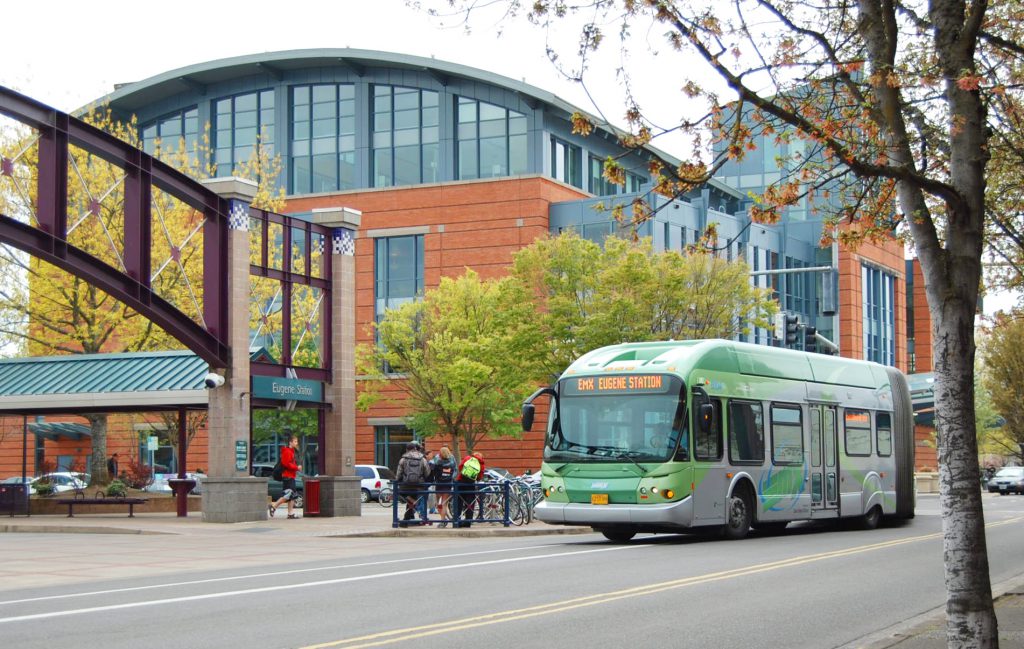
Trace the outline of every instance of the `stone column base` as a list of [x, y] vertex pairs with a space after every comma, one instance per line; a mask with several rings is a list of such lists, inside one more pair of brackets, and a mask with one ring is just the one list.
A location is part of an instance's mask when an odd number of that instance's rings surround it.
[[268, 520], [268, 479], [253, 477], [225, 478], [215, 478], [207, 477], [202, 480], [202, 521], [214, 523], [230, 523]]
[[322, 476], [316, 477], [320, 482], [320, 508], [321, 516], [329, 517], [350, 516], [361, 516], [361, 503], [360, 498], [361, 478], [357, 476]]

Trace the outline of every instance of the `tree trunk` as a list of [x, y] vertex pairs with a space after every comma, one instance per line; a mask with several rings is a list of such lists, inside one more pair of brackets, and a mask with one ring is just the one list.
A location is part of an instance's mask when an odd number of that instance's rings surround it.
[[84, 416], [90, 423], [92, 453], [89, 468], [91, 476], [91, 484], [108, 484], [110, 480], [107, 470], [107, 424], [108, 418], [107, 413], [101, 414], [89, 414]]

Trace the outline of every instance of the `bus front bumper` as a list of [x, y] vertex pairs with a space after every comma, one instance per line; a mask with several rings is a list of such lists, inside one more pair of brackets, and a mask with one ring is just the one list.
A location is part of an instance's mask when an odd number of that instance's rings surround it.
[[681, 527], [690, 527], [693, 521], [692, 497], [688, 497], [680, 501], [668, 503], [647, 505], [627, 504], [594, 505], [583, 503], [564, 503], [544, 501], [537, 504], [534, 511], [535, 517], [550, 524], [599, 526], [606, 525], [623, 525]]

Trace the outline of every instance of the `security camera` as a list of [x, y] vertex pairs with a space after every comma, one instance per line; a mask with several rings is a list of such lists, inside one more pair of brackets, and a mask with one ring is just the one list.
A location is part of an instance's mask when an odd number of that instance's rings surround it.
[[222, 386], [225, 382], [225, 377], [216, 373], [210, 372], [205, 375], [204, 382], [207, 389], [213, 389]]

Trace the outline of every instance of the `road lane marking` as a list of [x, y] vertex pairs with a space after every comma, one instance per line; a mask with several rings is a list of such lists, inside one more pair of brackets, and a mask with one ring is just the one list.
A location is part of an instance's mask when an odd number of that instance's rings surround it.
[[[519, 609], [514, 609], [438, 623], [392, 630], [302, 647], [301, 649], [364, 649], [432, 636], [463, 631], [475, 628], [568, 611], [635, 597], [650, 595], [676, 589], [742, 577], [796, 566], [929, 540], [942, 539], [942, 532], [929, 534], [792, 558], [745, 567], [650, 584], [563, 600]], [[986, 527], [995, 527], [1022, 521], [1024, 517], [986, 524]]]
[[390, 572], [340, 578], [295, 584], [287, 584], [252, 588], [248, 589], [134, 602], [0, 618], [0, 624], [44, 619], [92, 613], [197, 601], [320, 586], [405, 576], [412, 574], [521, 562], [574, 556], [597, 553], [633, 550], [656, 547], [652, 545], [630, 545], [598, 548], [523, 557], [515, 557], [457, 564], [410, 569]]
[[74, 593], [1, 601], [0, 606], [82, 597], [178, 587], [269, 577], [277, 577], [287, 575], [378, 566], [384, 565], [445, 559], [558, 547], [563, 547], [567, 544], [539, 544], [539, 545], [448, 554], [376, 561], [352, 564], [344, 564], [301, 569], [296, 569], [186, 581]]

